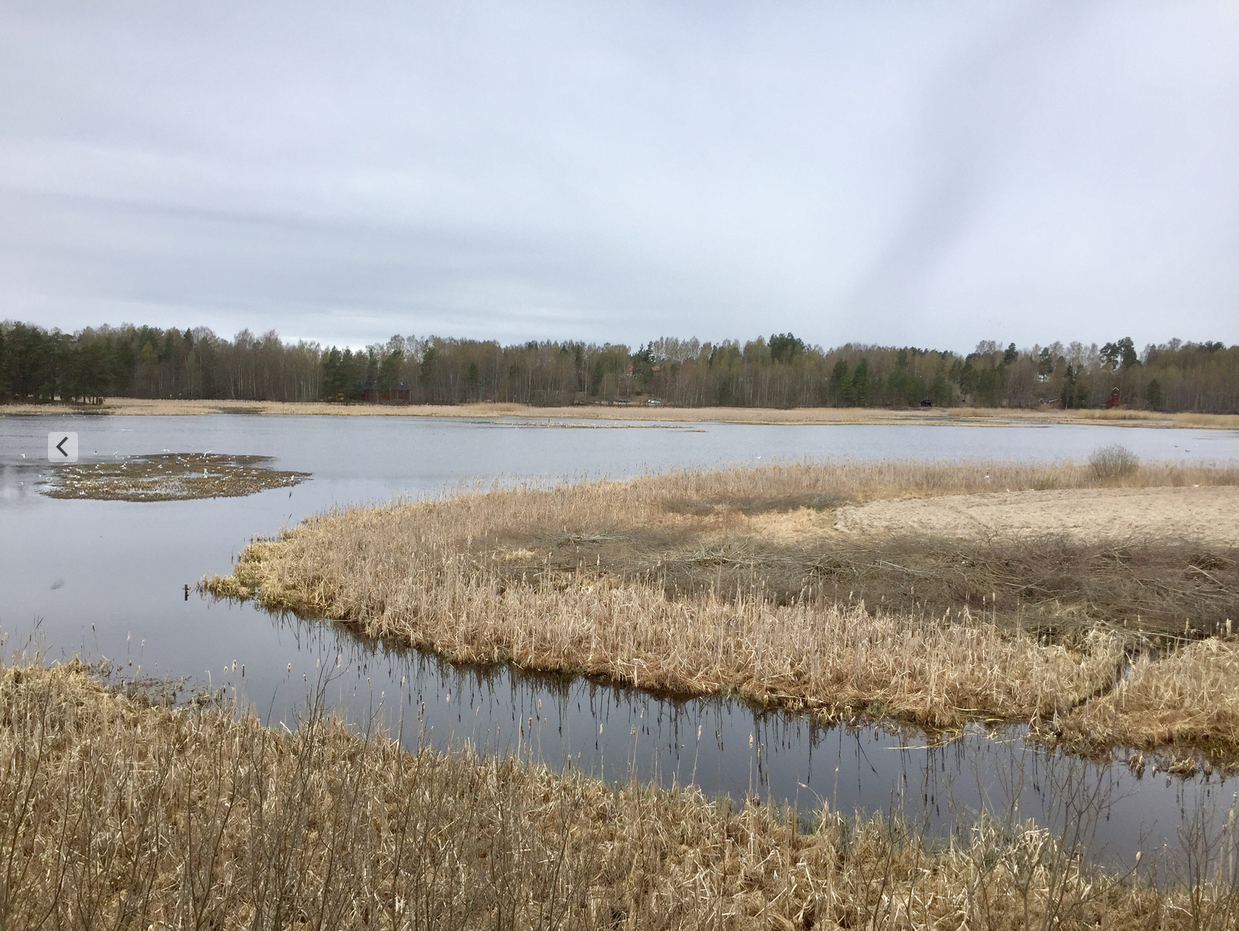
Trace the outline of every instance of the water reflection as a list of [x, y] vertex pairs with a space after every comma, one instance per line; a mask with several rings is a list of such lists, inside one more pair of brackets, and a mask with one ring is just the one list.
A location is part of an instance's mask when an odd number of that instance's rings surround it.
[[773, 712], [731, 699], [669, 697], [588, 679], [531, 673], [507, 666], [460, 666], [409, 648], [357, 639], [346, 627], [276, 615], [268, 620], [284, 641], [295, 645], [299, 660], [272, 692], [228, 670], [222, 683], [273, 723], [293, 724], [315, 682], [328, 680], [327, 703], [354, 725], [364, 727], [380, 722], [412, 749], [427, 744], [442, 749], [470, 746], [486, 753], [512, 754], [559, 769], [573, 768], [613, 783], [652, 780], [667, 786], [695, 784], [708, 796], [752, 797], [797, 809], [806, 827], [817, 811], [898, 814], [933, 836], [971, 831], [977, 812], [987, 812], [998, 824], [1017, 828], [1029, 819], [1051, 830], [1061, 842], [1106, 863], [1133, 865], [1137, 851], [1146, 870], [1159, 862], [1178, 862], [1184, 826], [1194, 817], [1216, 832], [1225, 826], [1239, 784], [1202, 777], [1184, 780], [1150, 772], [1142, 779], [1123, 765], [1098, 763], [1053, 751], [1026, 740], [1022, 727], [990, 731], [974, 725], [952, 740], [934, 742], [918, 732], [896, 733], [878, 727], [818, 726], [804, 715]]

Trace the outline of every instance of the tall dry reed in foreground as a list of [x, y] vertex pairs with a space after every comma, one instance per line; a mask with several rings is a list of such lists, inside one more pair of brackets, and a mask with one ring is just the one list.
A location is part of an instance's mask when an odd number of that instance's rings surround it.
[[171, 709], [106, 691], [78, 667], [0, 667], [0, 929], [111, 929], [118, 928], [521, 929], [798, 928], [969, 929], [1062, 928], [1229, 929], [1239, 901], [1233, 882], [1219, 880], [1214, 854], [1191, 887], [1154, 888], [1085, 867], [1077, 849], [1030, 825], [978, 824], [974, 831], [934, 845], [896, 822], [844, 820], [824, 814], [809, 834], [764, 805], [711, 804], [694, 791], [608, 787], [578, 775], [557, 776], [517, 761], [403, 751], [383, 734], [354, 734], [322, 714], [314, 700], [294, 731], [262, 727], [255, 718], [217, 707]]

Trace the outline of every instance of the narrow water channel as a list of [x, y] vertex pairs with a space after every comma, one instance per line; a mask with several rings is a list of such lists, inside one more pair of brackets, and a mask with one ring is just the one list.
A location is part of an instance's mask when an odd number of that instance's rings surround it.
[[[394, 495], [432, 493], [475, 478], [628, 475], [647, 470], [815, 456], [953, 458], [1081, 459], [1098, 446], [1120, 441], [1145, 458], [1239, 459], [1239, 436], [1232, 432], [1089, 426], [1021, 427], [801, 427], [710, 425], [648, 428], [539, 427], [407, 418], [220, 417], [0, 417], [0, 623], [8, 653], [29, 643], [51, 658], [108, 659], [132, 674], [181, 677], [232, 692], [270, 721], [294, 723], [315, 683], [324, 683], [324, 700], [358, 726], [379, 720], [406, 740], [519, 755], [557, 767], [570, 766], [617, 783], [632, 779], [698, 786], [708, 795], [758, 796], [803, 811], [896, 812], [939, 836], [964, 827], [983, 809], [1013, 824], [1023, 819], [1083, 832], [1095, 857], [1122, 864], [1176, 850], [1195, 824], [1222, 826], [1239, 790], [1239, 780], [1171, 777], [1148, 769], [1141, 779], [1124, 765], [1097, 764], [1046, 751], [1010, 728], [993, 734], [974, 727], [947, 744], [881, 730], [813, 727], [804, 716], [765, 712], [735, 701], [674, 699], [578, 678], [532, 675], [505, 667], [457, 667], [409, 649], [360, 641], [342, 626], [269, 615], [253, 607], [184, 596], [182, 587], [211, 572], [225, 573], [244, 544], [331, 506], [390, 500]], [[270, 455], [278, 467], [313, 473], [309, 483], [243, 498], [151, 503], [52, 500], [37, 492], [47, 475], [46, 434], [55, 428], [76, 430], [84, 459], [169, 451]]]

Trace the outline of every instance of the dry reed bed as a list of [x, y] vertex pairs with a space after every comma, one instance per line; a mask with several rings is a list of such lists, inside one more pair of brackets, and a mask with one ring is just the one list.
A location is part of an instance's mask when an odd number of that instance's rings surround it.
[[[1197, 485], [1239, 486], [1239, 464], [1232, 462], [1221, 465], [1149, 461], [1120, 473], [1100, 475], [1093, 464], [1066, 461], [1043, 464], [1025, 464], [999, 460], [992, 461], [884, 460], [873, 462], [828, 460], [778, 463], [756, 468], [737, 468], [709, 471], [677, 471], [620, 482], [587, 483], [542, 490], [541, 499], [557, 511], [579, 504], [605, 506], [608, 520], [626, 520], [624, 508], [639, 504], [642, 510], [626, 518], [635, 524], [648, 515], [681, 506], [698, 513], [733, 510], [748, 514], [764, 511], [786, 511], [798, 506], [827, 507], [877, 500], [1012, 491], [1063, 489], [1181, 487]], [[536, 485], [515, 489], [521, 506], [530, 501]]]
[[0, 928], [113, 928], [392, 929], [493, 927], [501, 929], [822, 928], [956, 929], [1071, 928], [1226, 929], [1239, 917], [1236, 884], [1219, 879], [1217, 851], [1194, 871], [1191, 885], [1156, 888], [1084, 867], [1080, 849], [1028, 824], [1005, 828], [983, 821], [969, 834], [932, 845], [900, 825], [822, 815], [811, 833], [762, 804], [711, 804], [695, 791], [608, 787], [579, 775], [558, 776], [517, 761], [403, 751], [384, 735], [352, 733], [311, 706], [294, 731], [264, 727], [253, 717], [219, 706], [173, 709], [106, 691], [79, 667], [0, 666]]
[[[1239, 642], [1227, 636], [1188, 644], [1165, 658], [1155, 660], [1145, 654], [1137, 658], [1123, 682], [1105, 696], [1084, 705], [1063, 721], [1058, 735], [1063, 741], [1088, 746], [1122, 745], [1144, 750], [1183, 748], [1190, 753], [1201, 752], [1225, 765], [1239, 759]], [[1190, 764], [1190, 756], [1180, 761]]]
[[748, 527], [736, 522], [738, 518], [805, 507], [820, 509], [877, 500], [1009, 491], [1114, 487], [1180, 487], [1196, 485], [1239, 485], [1239, 464], [1219, 466], [1148, 462], [1129, 473], [1101, 480], [1089, 463], [1019, 464], [1001, 461], [954, 462], [885, 460], [867, 463], [847, 461], [795, 462], [703, 472], [681, 470], [622, 481], [596, 481], [548, 486], [544, 483], [492, 484], [460, 489], [449, 499], [401, 503], [398, 513], [412, 507], [428, 541], [449, 543], [529, 532], [529, 528], [605, 533], [673, 527], [688, 528], [695, 533]]
[[[569, 570], [548, 571], [554, 541], [606, 542], [649, 533], [681, 542], [750, 530], [754, 518], [807, 505], [821, 507], [893, 494], [946, 494], [992, 487], [1089, 487], [1097, 478], [1088, 466], [884, 462], [871, 464], [794, 464], [552, 487], [496, 488], [449, 498], [333, 512], [244, 550], [231, 576], [203, 581], [216, 595], [256, 599], [266, 607], [353, 622], [368, 637], [389, 636], [468, 662], [511, 661], [528, 668], [597, 674], [649, 688], [696, 693], [735, 693], [757, 701], [811, 709], [825, 717], [883, 716], [931, 727], [953, 727], [972, 717], [1039, 722], [1053, 719], [1111, 685], [1121, 664], [1121, 642], [1111, 634], [1093, 630], [1050, 644], [1005, 633], [963, 611], [940, 617], [883, 612], [807, 598], [775, 605], [758, 590], [727, 599], [710, 592], [673, 599], [655, 582], [617, 579], [585, 559]], [[1234, 482], [1239, 469], [1146, 466], [1122, 481], [1173, 484]], [[536, 548], [548, 546], [541, 572]], [[702, 550], [707, 562], [719, 554]]]
[[220, 595], [255, 599], [266, 607], [347, 620], [369, 637], [391, 637], [441, 654], [456, 662], [511, 662], [528, 669], [599, 675], [644, 688], [691, 694], [732, 693], [752, 701], [814, 711], [821, 719], [892, 718], [931, 728], [955, 728], [971, 717], [1038, 722], [1060, 716], [1113, 681], [1123, 660], [1120, 639], [1108, 633], [1092, 632], [1073, 645], [1042, 645], [1027, 637], [1005, 637], [994, 625], [962, 617], [951, 620], [867, 612], [862, 606], [800, 604], [777, 606], [759, 598], [720, 599], [717, 595], [673, 600], [656, 586], [583, 579], [561, 586], [550, 580], [496, 590], [467, 558], [412, 561], [403, 553], [365, 553], [349, 547], [321, 547], [296, 533], [275, 544], [253, 543], [243, 554], [232, 577], [208, 581], [208, 589]]

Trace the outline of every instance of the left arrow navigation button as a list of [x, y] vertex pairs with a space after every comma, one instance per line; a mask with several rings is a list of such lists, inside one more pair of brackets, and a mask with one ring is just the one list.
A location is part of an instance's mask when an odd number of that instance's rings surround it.
[[48, 462], [78, 462], [78, 436], [76, 432], [60, 431], [48, 434]]

